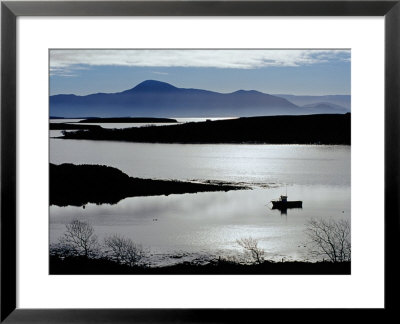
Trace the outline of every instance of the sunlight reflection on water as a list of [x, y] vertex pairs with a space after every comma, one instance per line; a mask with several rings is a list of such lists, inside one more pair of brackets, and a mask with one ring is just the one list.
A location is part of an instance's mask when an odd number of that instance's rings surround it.
[[185, 144], [159, 144], [77, 140], [50, 139], [50, 162], [57, 164], [68, 162], [78, 164], [100, 164], [113, 166], [133, 177], [188, 180], [192, 179], [255, 183], [306, 184], [333, 185], [350, 186], [350, 147], [346, 146], [288, 145], [249, 145], [203, 144], [199, 145]]
[[[329, 217], [350, 219], [350, 146], [286, 145], [201, 145], [159, 144], [50, 139], [50, 163], [101, 164], [116, 167], [131, 176], [146, 178], [190, 180], [215, 180], [249, 184], [254, 190], [232, 191], [148, 197], [136, 197], [124, 199], [115, 205], [99, 205], [89, 204], [84, 208], [50, 206], [50, 242], [56, 242], [65, 230], [65, 225], [74, 218], [85, 219], [92, 223], [100, 240], [110, 234], [119, 233], [143, 245], [151, 251], [154, 264], [158, 265], [212, 255], [220, 256], [243, 253], [235, 240], [247, 237], [259, 238], [259, 244], [267, 253], [267, 258], [278, 260], [283, 258], [306, 259], [304, 225], [309, 218]], [[271, 208], [270, 201], [285, 193], [287, 184], [289, 200], [303, 200], [303, 209], [289, 209], [286, 216]], [[185, 254], [171, 261], [169, 254]]]
[[88, 204], [85, 209], [78, 207], [50, 207], [51, 242], [55, 242], [65, 229], [64, 225], [76, 217], [87, 220], [93, 224], [100, 240], [113, 233], [119, 233], [149, 248], [153, 253], [172, 254], [183, 251], [196, 254], [201, 251], [216, 255], [224, 250], [226, 254], [236, 254], [242, 252], [235, 240], [246, 237], [252, 237], [259, 240], [259, 246], [265, 249], [268, 259], [280, 259], [284, 257], [296, 259], [306, 259], [304, 245], [304, 225], [310, 217], [325, 217], [350, 218], [350, 187], [298, 186], [290, 186], [288, 190], [293, 199], [303, 199], [304, 203], [303, 209], [289, 209], [286, 215], [281, 215], [280, 211], [270, 209], [268, 202], [281, 194], [283, 188], [245, 190], [241, 191], [205, 193], [149, 197], [137, 197], [125, 199], [115, 205], [100, 205]]

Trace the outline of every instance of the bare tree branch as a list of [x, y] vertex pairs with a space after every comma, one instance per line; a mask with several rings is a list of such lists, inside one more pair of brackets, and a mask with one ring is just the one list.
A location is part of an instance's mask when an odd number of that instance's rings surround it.
[[82, 254], [86, 257], [93, 253], [97, 249], [98, 245], [97, 237], [94, 233], [94, 229], [92, 225], [86, 222], [75, 219], [71, 223], [66, 225], [66, 231], [63, 236], [60, 240], [60, 242], [65, 248], [75, 250], [77, 253]]
[[322, 257], [326, 256], [331, 262], [340, 262], [351, 261], [351, 236], [350, 221], [342, 219], [338, 220], [328, 219], [310, 219], [306, 225], [306, 234], [309, 239], [308, 246], [311, 254], [316, 257]]

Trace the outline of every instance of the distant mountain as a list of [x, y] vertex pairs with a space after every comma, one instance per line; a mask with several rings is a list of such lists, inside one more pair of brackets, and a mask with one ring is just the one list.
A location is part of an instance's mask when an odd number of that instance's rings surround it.
[[338, 106], [346, 109], [346, 112], [350, 112], [351, 106], [351, 95], [336, 95], [314, 96], [301, 96], [286, 94], [276, 94], [274, 95], [285, 99], [291, 102], [296, 105], [301, 106], [317, 105], [326, 104], [330, 104], [335, 105], [331, 107], [325, 107], [326, 109], [330, 109]]
[[128, 90], [117, 93], [98, 93], [85, 96], [67, 95], [55, 95], [50, 97], [50, 114], [54, 116], [71, 117], [87, 116], [108, 117], [124, 117], [128, 116], [143, 117], [232, 117], [255, 116], [284, 115], [300, 115], [314, 113], [332, 113], [332, 111], [318, 110], [318, 107], [312, 111], [308, 108], [300, 107], [284, 98], [252, 90], [248, 91], [242, 90], [226, 94], [198, 89], [178, 88], [168, 83], [152, 80], [147, 80]]
[[305, 105], [301, 107], [308, 109], [311, 113], [317, 113], [321, 111], [325, 111], [331, 113], [346, 113], [350, 110], [342, 106], [336, 104], [324, 102], [317, 102], [319, 103]]

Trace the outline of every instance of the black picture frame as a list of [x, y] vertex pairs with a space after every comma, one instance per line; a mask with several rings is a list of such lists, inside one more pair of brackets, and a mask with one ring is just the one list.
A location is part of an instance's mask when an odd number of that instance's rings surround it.
[[[382, 321], [391, 312], [396, 312], [399, 283], [399, 275], [395, 263], [398, 253], [398, 243], [400, 223], [399, 167], [400, 148], [399, 141], [400, 116], [399, 112], [400, 94], [400, 0], [390, 1], [205, 1], [170, 1], [92, 1], [88, 2], [64, 1], [5, 1], [1, 3], [1, 318], [1, 322], [10, 323], [143, 323], [156, 323], [241, 322], [245, 319], [249, 322], [273, 320], [272, 316], [277, 315], [281, 318], [300, 320], [304, 318], [311, 322], [328, 318], [349, 319], [352, 314]], [[312, 310], [291, 309], [290, 315], [287, 309], [42, 309], [16, 309], [17, 294], [16, 279], [16, 195], [17, 189], [16, 176], [16, 136], [17, 132], [16, 117], [16, 44], [17, 39], [16, 20], [20, 16], [385, 16], [385, 22], [385, 200], [385, 309], [340, 309]]]

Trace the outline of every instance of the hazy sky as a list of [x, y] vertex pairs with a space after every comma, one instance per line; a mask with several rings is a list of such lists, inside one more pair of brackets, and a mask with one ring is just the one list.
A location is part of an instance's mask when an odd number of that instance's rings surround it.
[[50, 94], [70, 94], [83, 95], [100, 92], [110, 93], [123, 91], [132, 88], [139, 83], [148, 79], [163, 81], [182, 88], [197, 88], [226, 93], [242, 89], [247, 90], [255, 90], [272, 94], [319, 95], [340, 94], [350, 94], [350, 87], [351, 55], [350, 50], [50, 50]]

